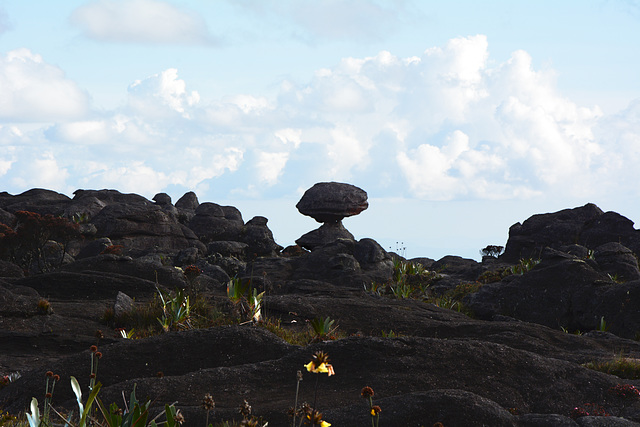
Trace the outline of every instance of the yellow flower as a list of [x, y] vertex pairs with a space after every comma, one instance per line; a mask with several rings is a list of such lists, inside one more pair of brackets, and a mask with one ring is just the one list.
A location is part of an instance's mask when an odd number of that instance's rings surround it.
[[330, 358], [324, 353], [322, 352], [318, 352], [312, 356], [312, 361], [303, 366], [310, 372], [315, 373], [327, 373], [328, 376], [335, 375], [335, 372], [332, 365], [328, 363]]
[[320, 427], [327, 427], [331, 426], [331, 424], [325, 421], [322, 421], [320, 425]]

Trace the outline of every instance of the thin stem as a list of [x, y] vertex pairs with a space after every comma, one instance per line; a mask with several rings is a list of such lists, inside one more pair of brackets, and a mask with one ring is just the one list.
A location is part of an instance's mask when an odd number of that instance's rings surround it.
[[[316, 375], [316, 380], [314, 396], [314, 401], [313, 405], [312, 410], [315, 411], [317, 410], [316, 405], [317, 399], [317, 395], [319, 379], [319, 375], [317, 373]], [[316, 424], [314, 422], [313, 425], [315, 427]], [[313, 423], [313, 420], [312, 421]]]
[[293, 418], [293, 422], [292, 426], [295, 427], [297, 411], [297, 406], [299, 391], [299, 386], [300, 382], [298, 379], [296, 387], [296, 393], [294, 407]]

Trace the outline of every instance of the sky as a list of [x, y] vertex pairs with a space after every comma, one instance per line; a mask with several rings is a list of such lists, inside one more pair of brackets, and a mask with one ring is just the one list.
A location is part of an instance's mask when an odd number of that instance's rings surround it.
[[368, 192], [369, 209], [343, 222], [357, 239], [368, 237], [406, 256], [438, 259], [450, 254], [479, 260], [482, 247], [507, 244], [509, 226], [538, 214], [595, 203], [604, 211], [615, 211], [636, 222], [640, 215], [640, 0], [433, 1], [405, 0], [45, 0], [0, 0], [0, 190], [15, 195], [32, 188], [47, 188], [71, 196], [76, 189], [114, 189], [151, 198], [162, 191], [176, 201], [187, 191], [195, 191], [200, 201], [239, 207], [246, 221], [257, 215], [265, 216], [277, 242], [284, 246], [320, 225], [294, 208], [304, 191], [317, 182], [335, 181], [353, 184]]

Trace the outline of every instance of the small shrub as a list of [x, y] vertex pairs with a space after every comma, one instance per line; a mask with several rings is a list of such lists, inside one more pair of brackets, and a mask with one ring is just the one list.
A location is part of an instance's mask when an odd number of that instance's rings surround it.
[[511, 267], [511, 274], [517, 274], [522, 275], [531, 270], [540, 263], [541, 259], [525, 258], [519, 259], [519, 263]]
[[482, 256], [489, 256], [497, 258], [503, 251], [505, 247], [501, 246], [493, 245], [489, 245], [479, 251]]
[[52, 314], [53, 312], [49, 301], [45, 299], [40, 299], [37, 306], [38, 308], [38, 312], [45, 315]]
[[310, 321], [309, 324], [314, 334], [313, 342], [322, 341], [328, 339], [335, 339], [333, 333], [337, 330], [338, 326], [332, 327], [336, 321], [327, 317], [324, 319], [320, 318], [316, 318]]

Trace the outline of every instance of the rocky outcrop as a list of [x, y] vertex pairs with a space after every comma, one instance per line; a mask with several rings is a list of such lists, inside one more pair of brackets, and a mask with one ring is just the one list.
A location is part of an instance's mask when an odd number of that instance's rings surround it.
[[546, 247], [557, 249], [563, 246], [574, 244], [579, 244], [589, 249], [594, 249], [603, 244], [611, 242], [617, 242], [631, 249], [636, 255], [640, 256], [640, 232], [634, 229], [632, 221], [614, 212], [604, 212], [594, 204], [587, 204], [579, 208], [567, 209], [552, 213], [534, 215], [522, 223], [516, 223], [509, 230], [509, 236], [504, 253], [499, 257], [503, 260], [509, 262], [516, 262], [522, 258], [539, 258], [542, 251]]
[[[585, 362], [610, 360], [616, 353], [639, 360], [640, 344], [632, 339], [640, 329], [640, 271], [635, 257], [637, 233], [630, 220], [592, 205], [533, 217], [512, 227], [506, 253], [498, 258], [486, 257], [480, 262], [455, 256], [413, 259], [435, 280], [424, 287], [424, 296], [447, 296], [461, 284], [470, 290], [464, 301], [476, 318], [417, 299], [395, 298], [371, 291], [371, 284], [391, 283], [404, 258], [386, 252], [374, 239], [356, 239], [342, 226], [341, 219], [366, 209], [366, 192], [345, 184], [326, 183], [299, 209], [324, 223], [319, 230], [301, 238], [307, 250], [293, 246], [284, 251], [275, 241], [265, 218], [257, 215], [245, 224], [237, 208], [199, 201], [193, 192], [185, 194], [173, 207], [169, 196], [161, 192], [151, 200], [110, 190], [79, 190], [73, 199], [40, 189], [16, 196], [0, 193], [0, 215], [13, 227], [14, 209], [28, 207], [43, 213], [60, 213], [86, 227], [72, 243], [44, 242], [53, 250], [65, 249], [72, 257], [43, 273], [25, 270], [7, 259], [0, 261], [0, 376], [19, 371], [22, 377], [0, 390], [0, 407], [13, 413], [26, 409], [32, 396], [41, 396], [44, 373], [51, 370], [63, 377], [54, 394], [54, 408], [72, 409], [77, 405], [67, 381], [72, 374], [86, 386], [90, 345], [98, 343], [102, 356], [98, 372], [103, 402], [118, 402], [136, 386], [139, 398], [151, 398], [154, 412], [175, 401], [190, 425], [204, 425], [206, 414], [199, 405], [205, 393], [212, 393], [217, 404], [209, 419], [212, 424], [238, 417], [237, 408], [247, 398], [255, 414], [275, 425], [291, 425], [286, 413], [295, 396], [297, 370], [303, 371], [300, 401], [313, 399], [318, 379], [318, 408], [334, 426], [369, 425], [369, 403], [359, 395], [364, 385], [375, 389], [374, 403], [382, 407], [381, 424], [388, 426], [434, 425], [437, 421], [447, 426], [477, 426], [616, 425], [640, 420], [640, 412], [618, 400], [608, 390], [619, 383], [640, 384], [583, 367]], [[107, 316], [126, 317], [133, 307], [145, 307], [156, 298], [159, 290], [185, 289], [204, 297], [214, 311], [231, 309], [226, 289], [231, 277], [264, 293], [261, 309], [268, 324], [219, 325], [213, 315], [203, 329], [165, 333], [144, 339], [124, 339]], [[307, 346], [289, 344], [270, 331], [293, 334], [308, 330], [312, 322], [329, 318], [339, 327], [338, 339], [319, 341]], [[318, 349], [328, 353], [337, 375], [316, 377], [302, 367]], [[595, 401], [622, 418], [609, 417], [606, 424], [597, 424], [599, 417], [569, 418], [572, 408]], [[520, 263], [522, 256], [541, 258], [539, 265]]]
[[354, 239], [353, 235], [346, 230], [342, 224], [342, 218], [359, 214], [368, 207], [367, 194], [364, 190], [349, 184], [330, 182], [316, 184], [306, 191], [296, 206], [300, 213], [311, 217], [323, 224], [320, 228], [305, 234], [296, 241], [298, 246], [311, 250], [339, 239]]
[[190, 230], [178, 223], [177, 219], [158, 206], [149, 204], [131, 204], [116, 203], [105, 206], [91, 222], [97, 227], [96, 237], [109, 237], [114, 244], [125, 246], [127, 253], [138, 256], [151, 252], [166, 252], [173, 253], [189, 247], [196, 247], [204, 251], [206, 247], [193, 234]]
[[240, 234], [244, 226], [244, 222], [239, 211], [232, 207], [224, 207], [214, 203], [206, 202], [199, 205], [195, 211], [195, 215], [189, 222], [188, 227], [197, 235], [201, 242], [207, 244], [213, 241], [239, 241]]

